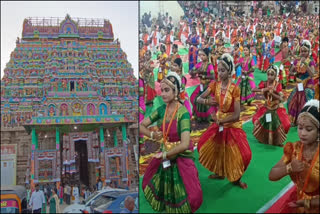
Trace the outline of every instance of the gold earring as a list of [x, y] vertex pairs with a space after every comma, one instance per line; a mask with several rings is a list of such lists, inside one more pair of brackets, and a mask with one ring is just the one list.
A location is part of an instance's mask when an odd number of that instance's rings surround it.
[[178, 99], [176, 96], [175, 98], [176, 102]]

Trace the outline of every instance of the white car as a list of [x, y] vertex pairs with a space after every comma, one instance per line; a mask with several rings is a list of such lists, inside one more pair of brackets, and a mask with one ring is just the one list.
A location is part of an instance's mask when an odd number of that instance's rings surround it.
[[115, 191], [121, 191], [126, 192], [129, 190], [123, 189], [105, 188], [101, 190], [95, 192], [91, 195], [85, 200], [84, 200], [79, 204], [73, 204], [66, 207], [63, 211], [63, 213], [82, 213], [83, 210], [90, 212], [90, 205], [96, 200], [100, 197], [107, 193]]

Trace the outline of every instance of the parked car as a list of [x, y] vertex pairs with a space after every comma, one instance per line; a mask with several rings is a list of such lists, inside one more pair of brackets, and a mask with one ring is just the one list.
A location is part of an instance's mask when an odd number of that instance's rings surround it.
[[99, 202], [99, 206], [95, 207], [94, 206], [98, 204], [95, 204], [90, 207], [90, 212], [93, 213], [121, 213], [126, 210], [124, 203], [126, 197], [129, 196], [133, 197], [135, 201], [135, 207], [133, 211], [133, 213], [138, 213], [138, 192], [129, 192], [125, 193], [119, 192], [111, 192], [106, 194], [105, 194], [103, 199]]
[[107, 188], [95, 192], [91, 195], [85, 200], [84, 200], [79, 204], [73, 204], [66, 207], [63, 211], [63, 213], [80, 213], [83, 211], [90, 211], [90, 207], [95, 201], [100, 199], [103, 196], [108, 193], [113, 192], [127, 192], [127, 190], [123, 189], [119, 189]]

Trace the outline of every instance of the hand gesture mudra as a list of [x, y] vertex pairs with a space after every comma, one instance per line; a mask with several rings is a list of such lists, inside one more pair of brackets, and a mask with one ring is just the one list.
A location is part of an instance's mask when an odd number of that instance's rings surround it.
[[211, 97], [207, 98], [208, 100], [208, 104], [212, 106], [216, 106], [219, 104]]
[[153, 135], [153, 139], [157, 141], [160, 141], [162, 138], [162, 132], [158, 131], [155, 131]]
[[212, 115], [211, 113], [211, 118], [215, 121], [217, 121], [217, 117], [215, 113], [213, 113]]
[[301, 172], [303, 171], [305, 167], [304, 168], [304, 163], [301, 161], [294, 158], [291, 162], [292, 172]]

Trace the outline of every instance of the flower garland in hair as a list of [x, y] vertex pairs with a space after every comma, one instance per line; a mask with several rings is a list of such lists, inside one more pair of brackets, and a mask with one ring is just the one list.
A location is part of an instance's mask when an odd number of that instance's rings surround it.
[[[163, 82], [170, 86], [171, 88], [175, 90], [175, 96], [176, 98], [180, 98], [180, 92], [182, 91], [181, 84], [181, 79], [179, 75], [177, 73], [173, 72], [169, 72], [166, 76], [162, 81]], [[174, 83], [175, 82], [177, 83]]]
[[313, 99], [312, 99], [305, 104], [298, 117], [298, 121], [301, 116], [308, 116], [311, 120], [312, 124], [313, 122], [319, 129], [319, 100]]
[[228, 53], [224, 53], [221, 57], [222, 60], [220, 60], [225, 66], [228, 70], [228, 71], [231, 75], [231, 76], [235, 74], [235, 67], [234, 69], [235, 65], [234, 67], [233, 57]]
[[275, 72], [276, 76], [276, 80], [278, 83], [279, 79], [279, 69], [276, 65], [272, 64], [272, 66], [271, 64], [267, 70], [267, 74], [269, 71], [270, 70], [271, 70]]
[[311, 44], [309, 40], [303, 40], [301, 44], [301, 48], [307, 48], [309, 51], [309, 55], [313, 54], [312, 53], [311, 46]]

